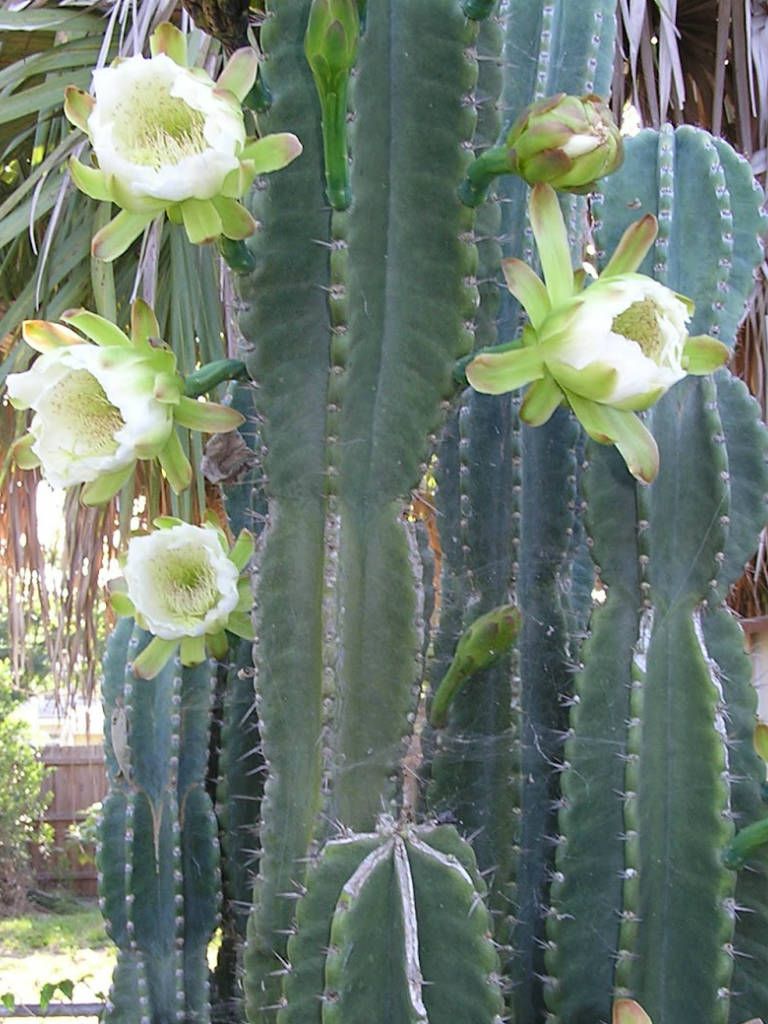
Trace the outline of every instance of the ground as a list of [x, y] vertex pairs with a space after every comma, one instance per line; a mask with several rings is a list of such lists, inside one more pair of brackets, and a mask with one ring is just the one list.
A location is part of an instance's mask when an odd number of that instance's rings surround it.
[[[98, 907], [93, 902], [83, 904], [81, 909], [70, 913], [60, 914], [30, 911], [20, 916], [0, 919], [0, 997], [9, 992], [17, 1003], [39, 1003], [41, 986], [48, 982], [53, 983], [70, 980], [74, 983], [74, 1002], [102, 1002], [108, 990], [115, 957], [115, 948], [107, 937]], [[67, 1018], [59, 1017], [56, 1024], [86, 1024], [96, 1018]], [[58, 991], [52, 1001], [65, 1001]]]

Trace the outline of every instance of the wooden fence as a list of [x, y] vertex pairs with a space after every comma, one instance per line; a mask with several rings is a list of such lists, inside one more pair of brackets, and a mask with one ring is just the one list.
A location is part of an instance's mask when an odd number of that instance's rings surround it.
[[82, 896], [95, 896], [97, 889], [97, 875], [93, 859], [93, 846], [85, 847], [86, 858], [75, 848], [65, 842], [70, 824], [83, 821], [91, 804], [104, 800], [107, 792], [103, 747], [99, 745], [75, 747], [48, 746], [43, 749], [42, 760], [50, 772], [45, 789], [52, 794], [44, 818], [54, 831], [54, 852], [44, 859], [37, 855], [33, 856], [33, 867], [36, 884], [41, 888], [63, 886]]

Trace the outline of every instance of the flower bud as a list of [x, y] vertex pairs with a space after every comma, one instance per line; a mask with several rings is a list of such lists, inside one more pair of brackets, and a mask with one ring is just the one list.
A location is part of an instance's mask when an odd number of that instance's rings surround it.
[[530, 184], [545, 182], [559, 190], [574, 192], [587, 192], [593, 189], [597, 180], [617, 170], [624, 158], [621, 135], [608, 108], [599, 97], [592, 95], [577, 97], [561, 93], [533, 104], [515, 122], [506, 139], [513, 170]]
[[358, 10], [354, 0], [314, 0], [311, 6], [305, 38], [305, 54], [315, 77], [325, 82], [340, 74], [345, 76], [355, 64], [360, 28]]

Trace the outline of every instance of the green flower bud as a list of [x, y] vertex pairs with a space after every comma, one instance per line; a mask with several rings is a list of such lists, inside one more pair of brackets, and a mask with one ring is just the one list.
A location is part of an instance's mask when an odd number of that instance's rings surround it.
[[314, 0], [310, 10], [305, 40], [305, 53], [320, 90], [321, 82], [327, 87], [334, 76], [347, 74], [355, 64], [360, 28], [358, 9], [354, 0]]
[[624, 158], [621, 135], [608, 108], [599, 97], [590, 94], [582, 97], [559, 94], [533, 104], [521, 115], [509, 131], [506, 141], [511, 169], [531, 185], [544, 181], [559, 190], [579, 193], [591, 191], [597, 180], [617, 170]]
[[576, 97], [561, 93], [533, 104], [526, 109], [512, 126], [504, 143], [485, 150], [468, 168], [467, 177], [459, 189], [459, 197], [464, 204], [474, 208], [484, 201], [489, 186], [497, 175], [516, 173], [529, 184], [546, 183], [558, 190], [579, 193], [593, 191], [597, 180], [617, 170], [623, 159], [623, 146], [620, 133], [607, 106], [595, 95]]

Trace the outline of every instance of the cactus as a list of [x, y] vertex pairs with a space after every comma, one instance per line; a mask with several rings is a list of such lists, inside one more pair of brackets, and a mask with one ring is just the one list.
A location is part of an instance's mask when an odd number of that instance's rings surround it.
[[[233, 648], [221, 695], [217, 789], [227, 950], [215, 982], [235, 1018], [240, 989], [225, 973], [242, 969], [247, 1018], [255, 1024], [343, 1024], [453, 1021], [582, 1024], [609, 1020], [614, 999], [635, 1000], [656, 1024], [733, 1023], [768, 1014], [768, 910], [761, 787], [765, 771], [752, 746], [755, 703], [740, 634], [723, 601], [753, 548], [765, 514], [768, 438], [746, 389], [726, 372], [677, 384], [644, 417], [660, 448], [661, 470], [651, 486], [635, 482], [615, 450], [585, 440], [578, 422], [564, 407], [539, 428], [521, 423], [517, 395], [483, 396], [457, 386], [454, 366], [475, 348], [513, 341], [521, 333], [523, 312], [501, 284], [500, 257], [534, 260], [523, 181], [501, 176], [476, 209], [459, 200], [472, 159], [498, 142], [526, 107], [556, 93], [607, 94], [615, 31], [613, 2], [386, 0], [373, 4], [268, 1], [259, 41], [263, 50], [261, 132], [295, 132], [304, 154], [283, 171], [258, 182], [249, 202], [261, 229], [238, 256], [243, 361], [257, 388], [237, 387], [239, 408], [255, 401], [257, 480], [221, 482], [234, 533], [251, 513], [263, 527], [254, 566], [255, 649]], [[133, 679], [129, 663], [140, 640], [123, 623], [111, 642], [104, 674], [111, 794], [106, 804], [102, 856], [105, 911], [120, 952], [108, 1020], [207, 1019], [205, 947], [216, 920], [218, 881], [212, 808], [204, 787], [210, 696], [208, 669], [168, 665], [152, 683]], [[575, 265], [583, 259], [591, 216], [600, 270], [630, 222], [653, 213], [661, 230], [642, 270], [696, 302], [693, 329], [732, 344], [760, 254], [761, 198], [746, 164], [724, 143], [685, 126], [627, 140], [625, 164], [592, 197], [561, 196]], [[330, 119], [316, 59], [336, 5], [360, 35], [343, 57], [349, 116]], [[411, 495], [428, 475], [436, 478], [437, 545], [410, 513]], [[247, 897], [258, 860], [242, 963], [243, 918], [232, 911]], [[503, 645], [482, 636], [503, 617]], [[324, 33], [307, 37], [311, 12]]]

